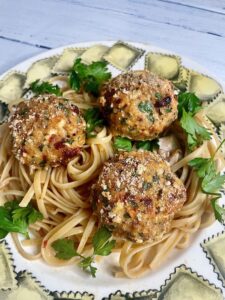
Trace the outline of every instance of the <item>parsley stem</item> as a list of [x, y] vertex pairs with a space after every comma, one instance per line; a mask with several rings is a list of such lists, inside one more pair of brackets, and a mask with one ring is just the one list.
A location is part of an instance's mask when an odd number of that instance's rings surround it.
[[26, 239], [30, 240], [30, 237], [28, 232], [26, 233], [25, 234]]
[[219, 146], [216, 150], [212, 157], [211, 156], [211, 161], [214, 160], [215, 157], [219, 150], [225, 142], [225, 139], [223, 139]]

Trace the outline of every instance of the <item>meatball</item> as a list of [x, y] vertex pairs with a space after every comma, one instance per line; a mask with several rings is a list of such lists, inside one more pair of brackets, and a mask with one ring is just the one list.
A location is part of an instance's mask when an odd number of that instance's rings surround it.
[[121, 136], [129, 138], [133, 140], [150, 140], [155, 138], [167, 128], [177, 117], [177, 96], [175, 95], [172, 83], [167, 80], [159, 78], [157, 75], [145, 70], [141, 71], [131, 71], [122, 74], [112, 79], [102, 87], [99, 101], [102, 111], [109, 123], [110, 129], [114, 136]]
[[105, 163], [97, 182], [92, 186], [91, 197], [93, 208], [98, 217], [100, 225], [105, 226], [112, 230], [116, 236], [130, 240], [137, 243], [141, 243], [145, 241], [153, 242], [161, 239], [163, 235], [169, 231], [171, 227], [171, 223], [175, 215], [181, 208], [186, 200], [186, 191], [184, 186], [180, 179], [172, 172], [167, 162], [162, 159], [159, 155], [146, 151], [134, 151], [132, 152], [123, 152], [114, 156], [112, 159]]
[[28, 101], [24, 101], [13, 107], [13, 110], [9, 119], [9, 125], [13, 139], [13, 151], [17, 159], [23, 164], [33, 167], [42, 167], [49, 165], [54, 167], [63, 164], [65, 164], [78, 154], [85, 141], [85, 137], [86, 124], [80, 113], [78, 107], [71, 102], [61, 97], [57, 97], [53, 95], [44, 95], [32, 99]]

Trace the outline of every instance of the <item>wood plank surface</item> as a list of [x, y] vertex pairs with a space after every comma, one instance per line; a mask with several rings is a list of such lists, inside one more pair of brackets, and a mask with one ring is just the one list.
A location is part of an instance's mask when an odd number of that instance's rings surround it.
[[187, 56], [203, 65], [223, 80], [225, 80], [225, 62], [224, 58], [225, 48], [225, 16], [224, 12], [225, 1], [175, 0], [118, 0], [114, 1], [108, 0], [87, 0], [83, 1], [75, 0], [1, 0], [0, 5], [0, 51], [4, 59], [0, 61], [0, 73], [15, 62], [19, 62], [24, 57], [31, 56], [46, 49], [77, 42], [100, 40], [113, 40], [122, 39], [153, 44], [173, 51], [181, 55]]

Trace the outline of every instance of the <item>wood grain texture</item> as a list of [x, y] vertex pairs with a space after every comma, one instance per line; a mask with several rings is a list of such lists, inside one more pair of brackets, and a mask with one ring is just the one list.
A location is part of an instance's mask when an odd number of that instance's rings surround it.
[[224, 13], [225, 15], [225, 2], [220, 0], [159, 0], [159, 1], [171, 3], [175, 3], [179, 5], [183, 5], [195, 8], [203, 9], [220, 13]]
[[40, 52], [45, 48], [50, 48], [77, 42], [99, 40], [114, 40], [121, 39], [154, 44], [189, 57], [203, 65], [223, 80], [225, 80], [225, 63], [224, 59], [225, 47], [225, 15], [224, 11], [225, 1], [177, 0], [118, 0], [114, 1], [108, 0], [36, 0], [1, 0], [0, 7], [0, 51], [3, 52], [4, 61], [0, 61], [0, 72], [4, 71], [6, 67], [12, 67], [10, 53], [13, 53], [14, 62], [20, 62], [22, 48], [24, 47], [24, 56], [30, 52], [30, 56], [34, 54], [33, 48]]
[[1, 56], [0, 63], [0, 73], [2, 73], [6, 71], [10, 68], [21, 62], [26, 59], [27, 59], [32, 56], [36, 55], [46, 50], [44, 49], [43, 49], [21, 43], [0, 38], [0, 58]]
[[[128, 24], [132, 26], [133, 22], [143, 26], [147, 21], [150, 25], [156, 24], [176, 27], [197, 32], [208, 33], [225, 36], [224, 28], [220, 25], [225, 23], [225, 15], [216, 13], [187, 6], [182, 6], [172, 2], [141, 0], [118, 1], [104, 0], [93, 1], [91, 0], [80, 1], [76, 0], [42, 0], [35, 1], [23, 0], [18, 1], [8, 0], [3, 0], [3, 4], [0, 13], [0, 29], [9, 37], [29, 41], [35, 44], [51, 46], [60, 38], [65, 38], [69, 37], [71, 33], [78, 35], [83, 34], [90, 24], [94, 25], [101, 30], [106, 27], [107, 31], [116, 30], [119, 25], [121, 30], [126, 29]], [[9, 23], [8, 20], [15, 20]], [[13, 9], [10, 9], [13, 3]]]

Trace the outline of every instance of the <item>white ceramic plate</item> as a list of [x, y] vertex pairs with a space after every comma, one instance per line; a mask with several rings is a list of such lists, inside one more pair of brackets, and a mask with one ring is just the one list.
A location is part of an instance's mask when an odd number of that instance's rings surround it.
[[[200, 245], [205, 239], [223, 231], [223, 226], [216, 221], [211, 227], [198, 231], [195, 235], [189, 248], [182, 250], [176, 250], [173, 254], [158, 270], [150, 272], [144, 277], [138, 279], [114, 278], [112, 271], [117, 257], [112, 255], [104, 260], [104, 263], [98, 264], [97, 278], [92, 278], [75, 266], [63, 267], [58, 268], [46, 265], [42, 260], [34, 261], [28, 261], [19, 255], [16, 250], [10, 237], [6, 238], [13, 255], [16, 271], [27, 270], [33, 274], [49, 291], [72, 291], [87, 292], [93, 294], [97, 300], [104, 297], [108, 297], [110, 293], [114, 293], [120, 289], [122, 293], [153, 289], [160, 290], [161, 287], [174, 271], [175, 268], [183, 264], [204, 277], [217, 287], [222, 288], [222, 283], [218, 280], [217, 275], [202, 249]], [[17, 71], [26, 72], [30, 65], [36, 61], [41, 59], [60, 54], [65, 48], [74, 47], [89, 47], [95, 44], [101, 44], [111, 46], [115, 42], [93, 42], [87, 43], [74, 44], [51, 50], [36, 56], [21, 63], [8, 71]], [[182, 64], [186, 67], [206, 74], [212, 76], [209, 72], [199, 65], [182, 56]], [[130, 44], [147, 52], [154, 51], [164, 53], [170, 53], [172, 52], [157, 47], [144, 44], [134, 43]], [[145, 54], [134, 64], [134, 69], [144, 69], [144, 60]], [[114, 76], [120, 72], [114, 68], [110, 68]], [[189, 299], [196, 299], [191, 297], [191, 290]]]

